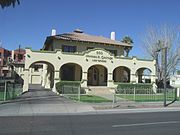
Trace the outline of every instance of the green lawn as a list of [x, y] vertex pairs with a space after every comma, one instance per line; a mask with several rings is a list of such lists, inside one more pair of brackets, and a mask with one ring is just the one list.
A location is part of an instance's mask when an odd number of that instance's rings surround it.
[[[126, 94], [120, 94], [122, 95], [117, 95], [118, 97], [123, 98], [130, 100], [136, 101], [139, 102], [144, 102], [159, 101], [163, 101], [164, 99], [164, 95], [162, 94], [155, 94], [151, 95], [145, 94], [136, 94], [134, 97], [134, 94], [128, 94], [124, 95]], [[173, 93], [169, 93], [168, 95], [167, 93], [167, 97], [166, 100], [169, 101], [173, 101], [175, 99], [175, 95]]]
[[[112, 100], [109, 100], [98, 96], [92, 95], [81, 95], [80, 97], [80, 101], [83, 102], [96, 103], [108, 102], [112, 102]], [[78, 101], [78, 96], [76, 95], [72, 95], [68, 96], [70, 99]]]

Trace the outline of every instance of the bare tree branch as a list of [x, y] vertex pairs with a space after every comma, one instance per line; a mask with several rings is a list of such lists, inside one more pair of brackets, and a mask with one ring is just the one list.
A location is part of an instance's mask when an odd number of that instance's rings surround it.
[[163, 25], [159, 27], [151, 26], [148, 28], [146, 33], [144, 37], [143, 38], [143, 46], [148, 54], [149, 55], [156, 60], [156, 67], [158, 79], [158, 81], [162, 81], [163, 80], [162, 73], [162, 64], [161, 57], [162, 57], [159, 52], [162, 48], [166, 47], [168, 48], [167, 61], [167, 77], [168, 79], [169, 75], [173, 74], [177, 67], [180, 61], [180, 32], [178, 28], [173, 26], [167, 25]]

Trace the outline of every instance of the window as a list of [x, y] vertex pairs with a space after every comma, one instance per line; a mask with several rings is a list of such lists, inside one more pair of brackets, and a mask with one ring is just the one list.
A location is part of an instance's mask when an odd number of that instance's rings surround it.
[[39, 67], [37, 66], [34, 67], [34, 72], [38, 72], [39, 71]]
[[87, 51], [89, 49], [93, 49], [95, 47], [87, 47]]
[[16, 59], [16, 55], [14, 53], [14, 59]]
[[18, 60], [22, 60], [23, 59], [23, 55], [22, 54], [18, 54]]
[[71, 46], [63, 45], [62, 47], [62, 51], [65, 52], [76, 52], [76, 46]]

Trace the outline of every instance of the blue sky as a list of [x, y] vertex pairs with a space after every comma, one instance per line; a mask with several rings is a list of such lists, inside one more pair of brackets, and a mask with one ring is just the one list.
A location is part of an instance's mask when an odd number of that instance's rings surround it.
[[14, 8], [11, 7], [3, 9], [0, 9], [0, 40], [5, 48], [10, 49], [14, 49], [18, 48], [19, 44], [24, 48], [27, 47], [31, 47], [35, 50], [42, 48], [44, 42], [47, 36], [49, 36], [52, 28], [56, 29], [58, 34], [66, 32], [70, 32], [77, 28], [82, 29], [85, 33], [107, 37], [110, 37], [110, 31], [116, 31], [116, 40], [121, 40], [124, 36], [129, 35], [134, 40], [134, 46], [131, 55], [135, 55], [139, 57], [143, 57], [147, 54], [143, 54], [143, 50], [141, 49], [143, 36], [148, 26], [154, 25], [159, 26], [163, 24], [176, 25], [180, 25], [180, 0], [20, 0], [22, 3]]

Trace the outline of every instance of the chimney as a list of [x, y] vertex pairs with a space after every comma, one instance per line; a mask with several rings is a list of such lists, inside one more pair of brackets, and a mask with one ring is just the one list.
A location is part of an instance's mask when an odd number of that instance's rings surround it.
[[55, 36], [56, 34], [56, 30], [54, 29], [52, 29], [51, 36]]
[[111, 32], [111, 40], [115, 40], [115, 32]]

